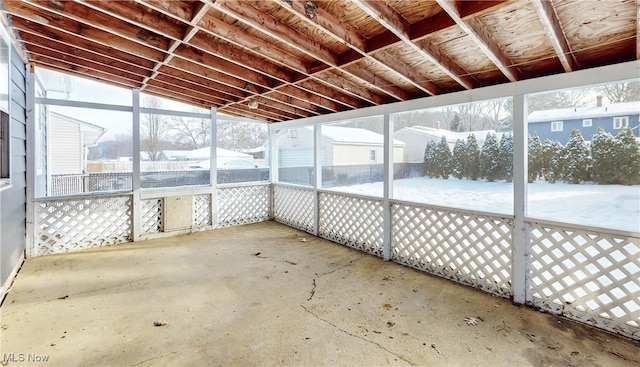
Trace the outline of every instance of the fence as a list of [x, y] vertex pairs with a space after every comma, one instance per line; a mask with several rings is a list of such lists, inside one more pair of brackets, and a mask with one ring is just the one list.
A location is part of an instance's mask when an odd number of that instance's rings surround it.
[[[395, 200], [386, 201], [380, 198], [314, 189], [290, 184], [253, 183], [241, 185], [227, 185], [216, 188], [202, 188], [203, 192], [192, 193], [192, 226], [186, 231], [193, 231], [263, 221], [269, 218], [379, 257], [384, 257], [386, 245], [392, 261], [503, 297], [512, 297], [514, 287], [525, 289], [525, 302], [531, 306], [596, 326], [635, 339], [640, 339], [640, 235], [634, 233], [530, 219], [525, 220], [527, 239], [524, 260], [526, 274], [523, 284], [514, 284], [514, 224], [513, 216], [427, 205]], [[85, 196], [38, 199], [34, 201], [34, 232], [28, 255], [33, 256], [115, 244], [130, 241], [135, 237], [133, 219], [139, 215], [141, 219], [140, 232], [146, 235], [162, 234], [164, 230], [164, 197], [146, 197], [136, 206], [132, 194], [94, 194]], [[212, 201], [212, 189], [217, 191], [217, 202]], [[390, 224], [385, 226], [384, 218], [389, 218]]]
[[[51, 185], [50, 196], [71, 195], [94, 192], [127, 191], [132, 190], [132, 172], [101, 172], [99, 173], [77, 174], [63, 174], [51, 176]], [[154, 171], [140, 172], [141, 188], [160, 188], [186, 186], [209, 185], [210, 181], [210, 175], [209, 170], [195, 169], [185, 170]], [[218, 170], [218, 184], [263, 181], [269, 180], [269, 168], [261, 168], [257, 169], [230, 169]]]
[[[527, 235], [525, 284], [519, 284], [525, 291], [526, 303], [534, 307], [596, 326], [635, 339], [640, 339], [640, 238], [639, 234], [536, 220], [526, 220]], [[395, 200], [389, 200], [390, 224], [390, 260], [416, 269], [474, 287], [501, 297], [513, 297], [513, 248], [514, 216], [433, 206]], [[384, 249], [383, 233], [384, 201], [380, 198], [326, 191], [280, 183], [273, 185], [273, 218], [277, 221], [314, 234], [314, 223], [318, 222], [318, 236], [382, 257]]]

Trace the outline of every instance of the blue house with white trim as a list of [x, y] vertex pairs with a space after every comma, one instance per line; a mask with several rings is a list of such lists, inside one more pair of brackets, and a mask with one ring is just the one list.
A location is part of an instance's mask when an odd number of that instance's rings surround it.
[[585, 140], [590, 141], [598, 126], [615, 136], [623, 128], [631, 128], [635, 137], [640, 137], [640, 101], [636, 101], [604, 105], [603, 106], [600, 97], [596, 106], [557, 109], [531, 112], [528, 117], [528, 129], [531, 136], [538, 134], [543, 142], [546, 138], [557, 140], [563, 144], [567, 143], [572, 129], [580, 130]]

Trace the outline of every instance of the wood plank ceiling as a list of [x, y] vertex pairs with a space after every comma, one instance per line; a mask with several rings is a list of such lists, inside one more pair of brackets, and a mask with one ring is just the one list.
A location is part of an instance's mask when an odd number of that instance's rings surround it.
[[639, 59], [640, 0], [508, 0], [504, 1], [416, 0], [271, 0], [228, 0], [184, 1], [162, 0], [108, 1], [65, 1], [3, 0], [3, 11], [30, 61], [37, 65], [86, 77], [207, 108], [214, 107], [221, 113], [275, 122], [383, 104]]

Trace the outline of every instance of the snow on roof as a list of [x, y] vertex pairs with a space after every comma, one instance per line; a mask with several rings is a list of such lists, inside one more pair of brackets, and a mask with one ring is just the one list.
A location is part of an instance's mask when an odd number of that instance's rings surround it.
[[442, 129], [415, 125], [417, 126], [406, 127], [401, 129], [396, 132], [397, 133], [404, 130], [419, 134], [432, 136], [440, 138], [441, 136], [445, 136], [445, 139], [449, 142], [454, 142], [458, 140], [466, 140], [466, 138], [472, 134], [476, 137], [477, 140], [481, 140], [483, 141], [488, 133], [491, 133], [499, 137], [503, 134], [499, 133], [494, 130], [482, 130], [463, 132], [456, 132], [444, 129]]
[[[204, 160], [210, 158], [210, 146], [197, 149], [187, 152], [187, 158], [193, 160]], [[239, 157], [252, 159], [251, 155], [229, 150], [217, 147], [216, 152], [218, 158], [225, 157]]]
[[[366, 145], [382, 145], [384, 142], [384, 135], [366, 129], [360, 128], [345, 127], [341, 126], [322, 125], [321, 130], [322, 137], [335, 143]], [[404, 146], [404, 142], [394, 139], [394, 146]], [[313, 127], [306, 127], [307, 129], [311, 129]]]
[[528, 122], [531, 123], [551, 121], [562, 120], [567, 120], [616, 116], [620, 116], [632, 114], [640, 114], [640, 101], [619, 103], [602, 106], [596, 106], [576, 107], [548, 110], [535, 111], [528, 115]]

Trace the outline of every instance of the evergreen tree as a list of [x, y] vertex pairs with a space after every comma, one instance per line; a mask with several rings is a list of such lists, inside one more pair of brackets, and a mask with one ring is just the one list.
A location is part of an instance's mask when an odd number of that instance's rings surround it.
[[499, 144], [494, 134], [492, 133], [488, 133], [481, 151], [480, 161], [482, 173], [482, 177], [485, 177], [488, 181], [492, 182], [500, 178], [500, 169]]
[[435, 151], [435, 176], [440, 177], [444, 179], [448, 178], [451, 172], [451, 168], [453, 157], [451, 151], [444, 135], [441, 140], [437, 145]]
[[565, 182], [576, 184], [588, 180], [589, 174], [588, 169], [590, 165], [589, 150], [579, 130], [577, 129], [573, 129], [568, 142], [564, 150], [564, 163], [562, 171], [562, 177]]
[[502, 173], [500, 177], [504, 179], [508, 182], [513, 182], [513, 138], [511, 133], [505, 133], [502, 137], [500, 141], [499, 152], [499, 160], [500, 168]]
[[640, 152], [638, 144], [635, 137], [630, 129], [626, 128], [625, 129], [621, 129], [615, 139], [616, 155], [615, 153], [616, 181], [624, 185], [629, 185], [640, 184]]
[[591, 145], [592, 167], [592, 179], [599, 184], [610, 184], [615, 183], [616, 179], [617, 151], [616, 141], [612, 135], [604, 130], [602, 127], [598, 127], [592, 138]]
[[467, 138], [465, 145], [465, 156], [466, 156], [464, 176], [469, 178], [473, 180], [477, 180], [480, 176], [481, 172], [480, 163], [480, 150], [476, 139], [474, 135], [470, 134]]
[[561, 177], [563, 162], [563, 156], [564, 148], [557, 140], [553, 141], [547, 138], [543, 145], [543, 175], [546, 182], [554, 183]]
[[466, 167], [466, 146], [464, 140], [458, 139], [454, 145], [453, 154], [452, 164], [451, 164], [453, 176], [459, 179], [465, 177]]
[[423, 175], [431, 177], [435, 176], [434, 175], [434, 165], [436, 161], [435, 153], [436, 145], [434, 141], [429, 141], [426, 146], [424, 155], [423, 170]]
[[543, 146], [539, 137], [536, 133], [532, 138], [529, 134], [528, 141], [528, 182], [533, 182], [537, 180], [542, 174], [543, 168]]

